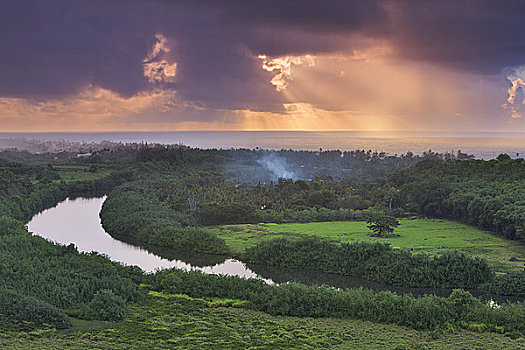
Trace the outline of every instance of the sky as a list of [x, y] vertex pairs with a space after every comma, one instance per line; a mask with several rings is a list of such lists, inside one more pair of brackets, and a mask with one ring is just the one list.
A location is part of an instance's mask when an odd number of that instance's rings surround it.
[[258, 1], [236, 0], [32, 0], [0, 0], [0, 132], [77, 131], [238, 130], [525, 131], [525, 0], [460, 0], [439, 1], [391, 0], [274, 0]]

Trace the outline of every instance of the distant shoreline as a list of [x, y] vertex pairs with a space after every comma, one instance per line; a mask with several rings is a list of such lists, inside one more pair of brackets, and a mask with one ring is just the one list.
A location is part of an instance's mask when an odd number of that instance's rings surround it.
[[426, 131], [422, 132], [406, 131], [385, 132], [381, 131], [227, 131], [163, 131], [129, 132], [118, 132], [43, 132], [33, 133], [11, 132], [0, 132], [0, 140], [16, 139], [94, 143], [105, 141], [129, 143], [138, 143], [183, 144], [188, 146], [207, 149], [211, 148], [286, 149], [318, 151], [319, 149], [348, 151], [359, 149], [386, 152], [392, 155], [410, 152], [421, 154], [429, 150], [442, 153], [455, 153], [459, 150], [465, 153], [472, 154], [481, 159], [492, 159], [503, 153], [508, 153], [512, 158], [525, 156], [525, 132], [450, 132]]

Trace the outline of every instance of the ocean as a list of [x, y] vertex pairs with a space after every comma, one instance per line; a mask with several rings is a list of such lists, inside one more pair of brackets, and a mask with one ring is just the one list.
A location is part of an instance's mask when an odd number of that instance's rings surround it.
[[492, 159], [505, 152], [512, 157], [525, 157], [525, 133], [519, 132], [364, 132], [343, 131], [323, 132], [298, 131], [176, 131], [172, 132], [109, 132], [77, 133], [0, 133], [0, 139], [21, 138], [48, 140], [62, 140], [74, 142], [100, 142], [105, 140], [116, 142], [139, 142], [170, 144], [181, 144], [201, 148], [243, 148], [311, 150], [352, 150], [361, 149], [386, 152], [392, 155], [405, 153], [409, 151], [419, 154], [429, 150], [440, 153], [449, 152], [457, 153], [458, 149], [465, 153], [471, 154], [480, 159]]

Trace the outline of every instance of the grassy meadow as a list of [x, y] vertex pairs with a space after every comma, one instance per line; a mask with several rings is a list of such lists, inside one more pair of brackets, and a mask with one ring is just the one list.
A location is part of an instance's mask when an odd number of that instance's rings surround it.
[[411, 250], [415, 253], [438, 254], [448, 250], [460, 251], [472, 256], [484, 257], [498, 271], [516, 270], [524, 267], [525, 255], [525, 244], [521, 242], [508, 240], [477, 228], [452, 221], [436, 219], [400, 219], [400, 224], [394, 233], [400, 237], [386, 238], [372, 237], [366, 223], [361, 221], [353, 222], [321, 222], [282, 224], [262, 223], [258, 224], [230, 225], [219, 226], [211, 228], [219, 237], [224, 239], [230, 248], [237, 253], [243, 252], [247, 248], [253, 246], [262, 241], [282, 237], [293, 239], [306, 235], [313, 235], [326, 238], [334, 241], [348, 243], [362, 241], [387, 243], [396, 248]]
[[90, 171], [90, 165], [55, 165], [54, 168], [58, 173], [61, 181], [65, 181], [66, 183], [73, 182], [77, 182], [97, 180], [106, 176], [110, 173], [110, 169], [105, 169], [100, 167], [95, 170]]

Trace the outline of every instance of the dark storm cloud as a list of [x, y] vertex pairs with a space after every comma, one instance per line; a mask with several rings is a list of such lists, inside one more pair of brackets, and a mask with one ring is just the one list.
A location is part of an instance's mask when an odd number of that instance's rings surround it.
[[132, 94], [146, 87], [140, 63], [147, 49], [145, 38], [152, 39], [147, 27], [142, 26], [120, 9], [117, 3], [103, 2], [53, 1], [3, 1], [0, 10], [0, 41], [1, 45], [0, 66], [0, 96], [52, 96], [74, 93], [90, 83], [98, 84], [126, 95]]
[[394, 29], [390, 35], [391, 41], [401, 49], [401, 55], [410, 59], [423, 60], [450, 66], [478, 73], [499, 73], [505, 67], [525, 64], [525, 38], [522, 34], [522, 29], [525, 18], [525, 1], [510, 1], [470, 0], [468, 1], [438, 1], [432, 2], [402, 1], [392, 5], [391, 16], [391, 24]]
[[498, 73], [505, 67], [525, 64], [525, 36], [521, 35], [525, 16], [525, 1], [361, 1], [339, 0], [332, 1], [292, 0], [248, 1], [244, 0], [206, 1], [108, 1], [90, 0], [14, 1], [0, 0], [0, 96], [25, 97], [57, 97], [78, 92], [91, 83], [127, 96], [153, 88], [143, 74], [142, 61], [155, 42], [155, 33], [163, 33], [173, 45], [172, 52], [177, 64], [177, 82], [162, 87], [175, 89], [181, 98], [217, 108], [277, 109], [282, 98], [268, 82], [271, 74], [262, 70], [255, 56], [262, 53], [272, 56], [328, 53], [361, 47], [363, 39], [384, 40], [394, 47], [397, 55], [405, 59], [430, 62], [480, 74]]

